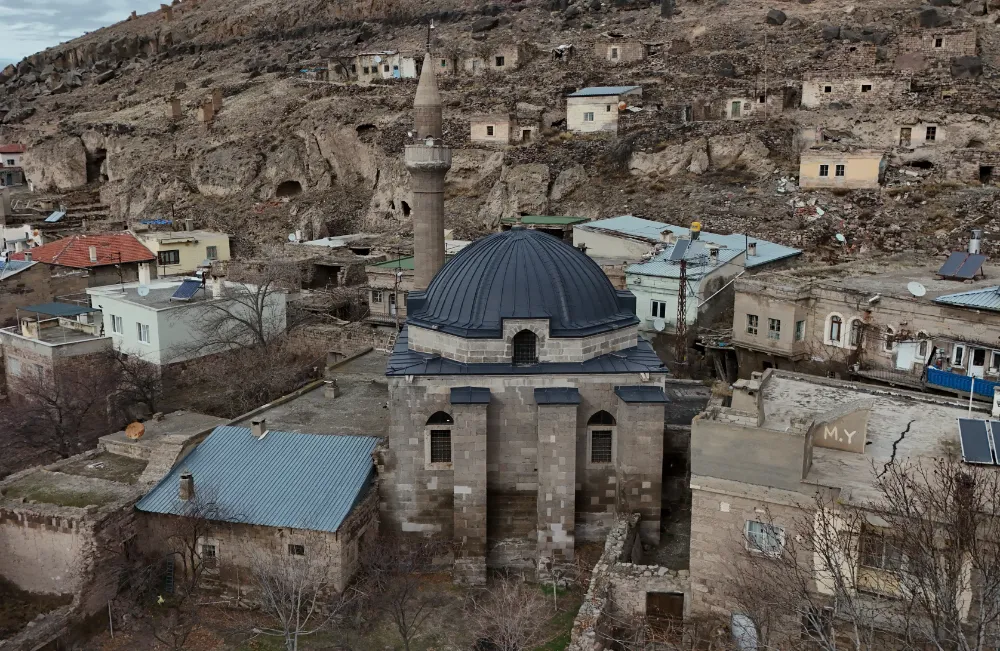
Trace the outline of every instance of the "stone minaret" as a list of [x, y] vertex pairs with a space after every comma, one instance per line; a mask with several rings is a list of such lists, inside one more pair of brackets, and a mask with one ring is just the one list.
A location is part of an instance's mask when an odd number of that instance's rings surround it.
[[451, 165], [451, 150], [442, 143], [442, 102], [437, 86], [431, 55], [426, 53], [424, 59], [414, 105], [415, 131], [416, 144], [408, 144], [405, 149], [405, 164], [412, 178], [415, 267], [415, 290], [425, 290], [444, 263], [445, 256], [444, 239], [444, 178]]

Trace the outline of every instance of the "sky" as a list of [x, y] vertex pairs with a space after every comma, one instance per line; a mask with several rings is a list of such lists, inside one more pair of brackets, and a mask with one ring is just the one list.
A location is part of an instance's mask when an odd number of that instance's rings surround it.
[[0, 67], [10, 63], [15, 63], [27, 56], [127, 18], [133, 9], [142, 14], [159, 8], [160, 0], [0, 0]]

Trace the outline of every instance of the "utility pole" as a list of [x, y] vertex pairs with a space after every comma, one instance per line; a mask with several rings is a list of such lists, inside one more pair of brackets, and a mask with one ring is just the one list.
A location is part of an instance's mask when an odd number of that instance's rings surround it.
[[764, 81], [764, 119], [767, 120], [768, 107], [767, 104], [768, 79], [767, 70], [767, 31], [764, 32], [763, 57]]
[[675, 361], [679, 364], [684, 364], [686, 360], [686, 317], [687, 309], [686, 305], [687, 283], [687, 260], [682, 258], [679, 262], [679, 277], [677, 299], [677, 319], [675, 329]]

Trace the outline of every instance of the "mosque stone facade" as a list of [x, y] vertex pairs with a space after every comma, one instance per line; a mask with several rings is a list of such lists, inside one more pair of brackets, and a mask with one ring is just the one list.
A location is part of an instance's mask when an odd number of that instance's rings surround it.
[[[474, 242], [436, 272], [426, 287], [409, 293], [406, 322], [388, 362], [391, 425], [382, 476], [382, 528], [417, 539], [428, 538], [452, 543], [456, 581], [485, 583], [486, 567], [538, 568], [573, 559], [576, 541], [603, 541], [617, 512], [640, 512], [643, 538], [652, 544], [659, 541], [666, 370], [648, 343], [638, 335], [634, 294], [615, 289], [597, 264], [581, 252], [544, 232], [515, 228]], [[444, 216], [435, 215], [433, 233], [415, 223], [415, 249], [434, 250], [421, 240], [444, 235], [436, 225]], [[417, 90], [422, 103], [416, 119], [438, 124], [429, 93]], [[425, 66], [419, 86], [433, 82], [433, 67]]]

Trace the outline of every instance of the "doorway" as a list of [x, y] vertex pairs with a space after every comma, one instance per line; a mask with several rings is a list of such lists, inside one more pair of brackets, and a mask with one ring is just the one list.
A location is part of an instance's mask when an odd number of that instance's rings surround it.
[[899, 146], [904, 147], [909, 147], [911, 144], [912, 128], [908, 127], [904, 127], [900, 129], [900, 133]]
[[993, 166], [980, 165], [979, 170], [979, 179], [981, 184], [988, 184], [992, 183], [993, 175]]
[[969, 375], [980, 379], [984, 378], [987, 357], [987, 353], [986, 349], [980, 348], [973, 348], [972, 351], [969, 369]]
[[662, 627], [681, 622], [684, 616], [684, 593], [667, 593], [647, 592], [646, 597], [646, 616], [651, 625], [655, 627]]
[[731, 118], [737, 118], [741, 117], [741, 109], [742, 101], [733, 101], [731, 104]]
[[521, 138], [522, 142], [531, 142], [532, 131], [529, 129], [523, 129]]

